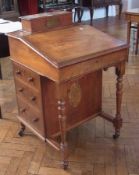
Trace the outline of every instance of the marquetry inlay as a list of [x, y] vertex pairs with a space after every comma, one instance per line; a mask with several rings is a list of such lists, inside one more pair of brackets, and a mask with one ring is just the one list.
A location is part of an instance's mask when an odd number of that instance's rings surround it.
[[80, 85], [77, 83], [73, 83], [70, 88], [68, 95], [70, 105], [74, 107], [77, 107], [79, 104], [80, 103], [82, 94]]

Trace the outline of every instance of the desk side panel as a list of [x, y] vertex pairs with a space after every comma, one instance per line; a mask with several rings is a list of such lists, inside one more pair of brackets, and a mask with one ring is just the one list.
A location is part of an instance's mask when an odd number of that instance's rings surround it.
[[[47, 136], [50, 137], [58, 134], [59, 132], [58, 108], [58, 106], [57, 102], [60, 97], [64, 99], [66, 103], [66, 105], [67, 127], [66, 125], [67, 130], [74, 127], [79, 125], [94, 116], [94, 117], [101, 112], [102, 86], [102, 70], [100, 70], [95, 72], [87, 74], [81, 77], [75, 78], [77, 79], [70, 80], [60, 84], [55, 83], [50, 80], [43, 78], [42, 77], [43, 97], [43, 102], [45, 113], [45, 119], [47, 131]], [[56, 90], [59, 89], [59, 91]]]

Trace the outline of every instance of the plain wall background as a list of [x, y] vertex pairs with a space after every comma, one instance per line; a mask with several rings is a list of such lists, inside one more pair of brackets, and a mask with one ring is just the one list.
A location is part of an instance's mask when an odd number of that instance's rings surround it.
[[128, 0], [128, 9], [139, 8], [139, 0]]

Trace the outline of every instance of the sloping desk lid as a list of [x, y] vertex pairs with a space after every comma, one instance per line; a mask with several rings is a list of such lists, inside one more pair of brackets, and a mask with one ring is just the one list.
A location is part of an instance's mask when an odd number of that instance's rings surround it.
[[127, 44], [112, 37], [90, 26], [86, 25], [74, 25], [76, 26], [72, 26], [64, 28], [46, 32], [33, 34], [24, 36], [20, 38], [20, 40], [30, 47], [55, 67], [59, 68], [80, 62], [90, 59], [116, 51], [125, 48], [127, 48]]

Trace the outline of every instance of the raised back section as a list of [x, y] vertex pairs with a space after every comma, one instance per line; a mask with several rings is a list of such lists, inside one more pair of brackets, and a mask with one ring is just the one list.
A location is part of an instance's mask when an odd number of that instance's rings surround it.
[[44, 13], [32, 15], [21, 17], [22, 27], [24, 31], [31, 32], [31, 33], [43, 31], [50, 30], [48, 29], [59, 27], [70, 25], [72, 24], [72, 14], [71, 12], [63, 11], [56, 11], [54, 12]]

